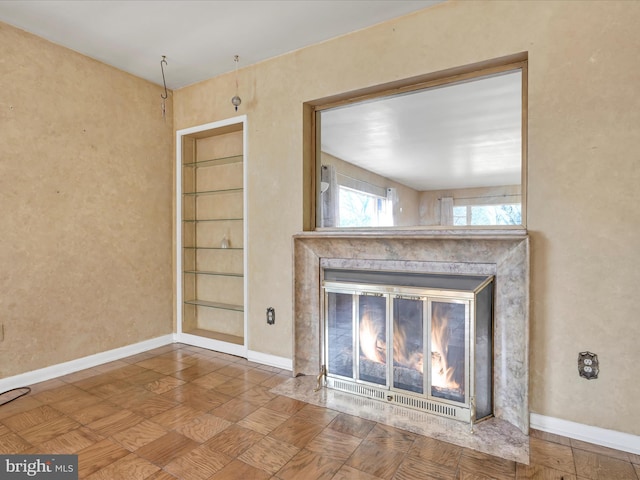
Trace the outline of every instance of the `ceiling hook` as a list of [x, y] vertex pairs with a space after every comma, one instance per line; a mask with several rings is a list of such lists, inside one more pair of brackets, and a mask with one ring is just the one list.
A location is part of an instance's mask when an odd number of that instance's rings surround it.
[[161, 94], [161, 98], [165, 101], [168, 97], [168, 95], [166, 83], [164, 69], [164, 65], [167, 65], [166, 57], [164, 54], [160, 63], [161, 67], [163, 81], [164, 87], [164, 94]]

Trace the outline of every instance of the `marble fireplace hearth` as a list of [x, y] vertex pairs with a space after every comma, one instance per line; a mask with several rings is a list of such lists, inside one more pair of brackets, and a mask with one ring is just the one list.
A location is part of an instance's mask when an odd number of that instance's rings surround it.
[[[296, 377], [277, 388], [279, 393], [322, 406], [412, 431], [421, 434], [524, 463], [528, 463], [528, 440], [529, 420], [528, 397], [529, 292], [529, 239], [524, 229], [508, 230], [470, 230], [466, 231], [440, 230], [431, 232], [399, 231], [387, 233], [359, 232], [308, 232], [294, 236], [294, 337], [293, 372]], [[325, 267], [364, 270], [462, 274], [495, 275], [494, 313], [494, 418], [477, 425], [471, 435], [468, 424], [327, 389], [314, 393], [315, 379], [320, 370], [323, 338], [321, 296], [321, 284]]]

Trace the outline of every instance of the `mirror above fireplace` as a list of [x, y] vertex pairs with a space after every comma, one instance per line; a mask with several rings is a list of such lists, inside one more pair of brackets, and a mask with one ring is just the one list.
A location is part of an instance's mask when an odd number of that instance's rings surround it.
[[526, 187], [526, 62], [517, 62], [455, 75], [449, 75], [403, 88], [387, 89], [375, 94], [356, 95], [351, 99], [315, 106], [316, 229], [441, 227], [454, 228], [525, 225]]

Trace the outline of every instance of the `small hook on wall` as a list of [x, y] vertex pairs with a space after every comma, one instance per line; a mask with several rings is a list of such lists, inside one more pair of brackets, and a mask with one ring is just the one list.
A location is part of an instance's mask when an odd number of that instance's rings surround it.
[[164, 66], [168, 64], [166, 60], [166, 56], [164, 54], [160, 63], [163, 81], [164, 89], [164, 94], [161, 94], [162, 102], [162, 113], [163, 119], [167, 120], [166, 119], [166, 99], [168, 98], [168, 94], [165, 77]]

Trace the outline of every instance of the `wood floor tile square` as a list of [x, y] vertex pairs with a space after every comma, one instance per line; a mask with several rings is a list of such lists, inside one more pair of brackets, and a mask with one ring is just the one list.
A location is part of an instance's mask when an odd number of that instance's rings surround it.
[[27, 396], [20, 398], [2, 406], [0, 409], [0, 420], [10, 417], [19, 413], [33, 409], [43, 405], [43, 403], [36, 399], [32, 396], [27, 395]]
[[310, 480], [327, 480], [332, 478], [342, 466], [342, 462], [306, 450], [302, 450], [289, 461], [281, 470], [277, 472], [277, 477], [283, 480], [297, 480], [301, 479]]
[[174, 476], [163, 470], [162, 470], [153, 474], [145, 479], [146, 480], [180, 480]]
[[208, 412], [216, 408], [233, 399], [233, 397], [211, 390], [208, 390], [192, 383], [189, 383], [171, 390], [163, 394], [162, 397], [182, 404], [203, 412]]
[[11, 430], [7, 427], [1, 423], [0, 424], [0, 436], [7, 435], [5, 434], [11, 433]]
[[[74, 386], [83, 390], [88, 391], [96, 388], [100, 386], [111, 382], [117, 380], [108, 374], [102, 373], [98, 373], [87, 377], [81, 380], [77, 380], [73, 382]], [[95, 369], [93, 369], [95, 373]]]
[[231, 422], [237, 422], [244, 418], [255, 411], [260, 407], [251, 403], [242, 401], [241, 399], [233, 399], [210, 411], [210, 413], [225, 419]]
[[455, 445], [427, 437], [418, 437], [409, 451], [409, 456], [415, 458], [432, 462], [442, 465], [451, 469], [455, 469], [458, 464], [463, 448]]
[[139, 456], [157, 465], [162, 466], [166, 465], [176, 458], [181, 457], [198, 446], [196, 442], [176, 432], [170, 432], [139, 448], [135, 453]]
[[467, 477], [470, 472], [481, 472], [491, 478], [498, 480], [511, 480], [515, 479], [516, 470], [516, 466], [515, 462], [492, 456], [479, 452], [464, 448], [458, 465], [460, 470], [466, 472]]
[[75, 395], [65, 400], [51, 404], [55, 409], [68, 415], [78, 411], [89, 406], [94, 405], [104, 400], [103, 399], [89, 393], [84, 393]]
[[249, 402], [259, 406], [262, 406], [266, 404], [276, 397], [276, 395], [270, 392], [269, 388], [257, 385], [250, 389], [243, 392], [236, 397], [242, 400]]
[[41, 423], [20, 432], [20, 436], [33, 445], [38, 445], [54, 438], [57, 436], [62, 435], [81, 426], [82, 425], [70, 418], [65, 416], [60, 416]]
[[347, 460], [360, 444], [362, 439], [327, 428], [322, 431], [305, 446], [306, 449], [315, 453], [329, 457], [343, 462]]
[[356, 469], [387, 480], [391, 479], [402, 462], [405, 456], [405, 452], [395, 449], [391, 449], [381, 444], [364, 439], [345, 464]]
[[144, 418], [128, 410], [121, 410], [113, 414], [90, 423], [87, 427], [96, 432], [106, 437], [114, 435], [135, 425], [141, 422]]
[[202, 445], [193, 449], [184, 455], [175, 459], [164, 467], [165, 470], [179, 478], [187, 480], [207, 480], [214, 474], [219, 471], [226, 465], [233, 461], [233, 457], [229, 456], [206, 445]]
[[166, 429], [158, 424], [146, 419], [133, 426], [117, 433], [111, 438], [129, 451], [134, 451], [143, 446], [154, 441], [168, 433]]
[[290, 418], [290, 416], [285, 414], [276, 412], [265, 408], [260, 408], [242, 419], [238, 423], [240, 426], [251, 429], [265, 435], [268, 434], [280, 425]]
[[187, 368], [173, 373], [172, 376], [175, 378], [182, 380], [186, 382], [190, 382], [202, 377], [214, 371], [216, 367], [212, 365], [208, 365], [204, 364], [195, 363], [197, 364], [192, 365]]
[[179, 405], [151, 418], [151, 420], [169, 429], [173, 429], [201, 415], [202, 412], [183, 405]]
[[128, 392], [132, 391], [132, 386], [128, 381], [115, 379], [107, 383], [101, 385], [95, 388], [91, 388], [91, 393], [104, 399], [108, 399], [116, 395], [130, 393]]
[[138, 375], [148, 371], [148, 370], [141, 367], [137, 365], [127, 364], [126, 365], [117, 369], [113, 370], [109, 373], [112, 378], [117, 379], [127, 380], [136, 375]]
[[578, 480], [575, 475], [557, 470], [555, 470], [545, 466], [534, 464], [526, 465], [518, 463], [516, 471], [516, 478], [519, 480]]
[[215, 387], [215, 391], [234, 397], [235, 397], [254, 387], [255, 385], [244, 381], [244, 380], [233, 378]]
[[592, 453], [596, 453], [614, 458], [628, 462], [630, 462], [630, 455], [625, 452], [609, 448], [602, 446], [580, 441], [579, 440], [571, 439], [570, 442], [572, 448], [587, 451]]
[[275, 429], [269, 434], [272, 437], [290, 444], [302, 449], [317, 435], [323, 430], [322, 426], [317, 424], [308, 422], [295, 416], [290, 418], [285, 422]]
[[291, 377], [290, 375], [280, 374], [276, 374], [261, 382], [260, 385], [272, 389], [290, 379]]
[[61, 412], [47, 405], [43, 405], [33, 409], [20, 413], [2, 420], [2, 423], [11, 430], [18, 433], [27, 429], [38, 425], [49, 420], [62, 416]]
[[620, 480], [637, 480], [635, 471], [631, 463], [616, 459], [612, 457], [577, 449], [574, 449], [573, 454], [578, 477], [583, 477], [592, 480], [609, 480], [613, 479]]
[[574, 462], [574, 458], [571, 447], [561, 445], [536, 438], [530, 438], [530, 463], [545, 466], [555, 470], [559, 470], [571, 474], [576, 474]]
[[[269, 474], [263, 471], [245, 463], [239, 460], [234, 460], [218, 472], [212, 476], [209, 480], [267, 480], [270, 478]], [[310, 479], [303, 479], [306, 480], [312, 480]], [[298, 480], [302, 480], [302, 476], [301, 478]]]
[[366, 440], [384, 447], [404, 452], [407, 452], [411, 447], [418, 435], [406, 431], [389, 426], [380, 424], [377, 424], [369, 433], [366, 438]]
[[324, 427], [328, 426], [339, 414], [339, 412], [325, 408], [309, 404], [307, 404], [294, 415], [298, 418], [302, 419], [311, 423], [315, 423]]
[[37, 446], [38, 451], [54, 454], [74, 454], [79, 451], [103, 440], [103, 437], [85, 427], [81, 427], [54, 438]]
[[332, 479], [333, 480], [380, 480], [380, 477], [375, 476], [346, 465], [343, 465], [340, 469]]
[[274, 373], [258, 369], [259, 368], [254, 368], [245, 372], [243, 376], [246, 381], [257, 384], [261, 384], [267, 380], [275, 375]]
[[120, 411], [122, 409], [109, 401], [103, 401], [81, 409], [75, 412], [70, 413], [67, 415], [82, 424], [86, 425], [100, 419], [114, 414]]
[[104, 467], [128, 455], [130, 452], [108, 439], [105, 439], [78, 452], [79, 472], [79, 478], [83, 479]]
[[251, 367], [238, 365], [233, 363], [217, 369], [217, 373], [227, 376], [231, 378], [244, 379], [244, 375], [247, 371], [251, 370]]
[[129, 377], [125, 379], [133, 385], [137, 385], [141, 386], [153, 381], [157, 380], [166, 376], [166, 375], [155, 371], [140, 367], [137, 365], [132, 365], [136, 367], [141, 368], [140, 372]]
[[262, 434], [236, 425], [232, 425], [216, 435], [206, 442], [207, 445], [216, 450], [235, 458], [243, 453], [252, 446], [264, 438]]
[[203, 443], [234, 424], [226, 420], [211, 414], [203, 414], [175, 428], [175, 431], [199, 443]]
[[432, 480], [456, 480], [457, 466], [452, 468], [427, 460], [422, 459], [415, 457], [407, 457], [401, 464], [393, 478], [395, 480], [413, 480], [417, 479]]
[[138, 401], [131, 404], [129, 408], [136, 413], [146, 418], [151, 418], [167, 411], [179, 405], [179, 402], [167, 397], [160, 395], [155, 394], [143, 397], [139, 397]]
[[141, 458], [134, 454], [130, 454], [122, 458], [90, 475], [86, 480], [113, 480], [117, 479], [136, 480], [143, 480], [148, 478], [152, 474], [161, 470], [159, 467]]
[[25, 452], [33, 446], [27, 442], [17, 434], [12, 432], [4, 435], [0, 436], [0, 451], [3, 454], [16, 454]]
[[30, 394], [33, 395], [40, 392], [47, 390], [64, 386], [69, 382], [64, 382], [64, 377], [60, 377], [53, 379], [49, 380], [30, 385], [31, 390]]
[[265, 408], [289, 415], [292, 415], [296, 413], [306, 405], [306, 403], [288, 397], [282, 396], [277, 396], [264, 406]]
[[361, 438], [365, 438], [370, 432], [376, 424], [375, 422], [351, 415], [340, 413], [331, 423], [328, 427], [337, 431]]
[[170, 376], [166, 376], [159, 379], [146, 384], [144, 387], [148, 390], [152, 392], [157, 394], [161, 394], [166, 392], [186, 383], [184, 380], [180, 380], [176, 378]]
[[257, 468], [264, 470], [270, 474], [274, 474], [279, 470], [294, 456], [300, 451], [294, 446], [270, 437], [266, 437], [261, 440], [252, 446], [238, 457], [242, 461]]
[[550, 442], [568, 446], [571, 446], [571, 439], [558, 435], [534, 429], [530, 429], [530, 438], [536, 438]]
[[201, 387], [205, 389], [211, 389], [223, 384], [230, 380], [230, 377], [221, 374], [217, 372], [212, 372], [200, 377], [190, 382]]
[[75, 395], [85, 393], [81, 389], [73, 385], [65, 385], [60, 387], [46, 390], [33, 395], [32, 398], [37, 400], [43, 403], [53, 403], [65, 400]]

